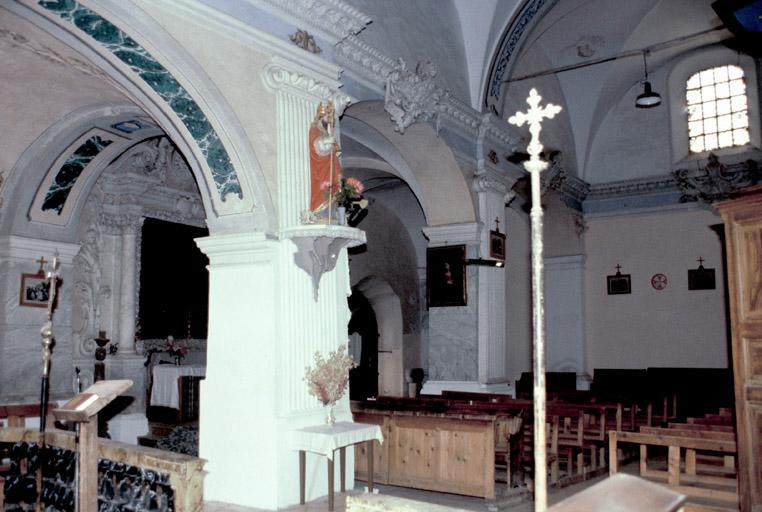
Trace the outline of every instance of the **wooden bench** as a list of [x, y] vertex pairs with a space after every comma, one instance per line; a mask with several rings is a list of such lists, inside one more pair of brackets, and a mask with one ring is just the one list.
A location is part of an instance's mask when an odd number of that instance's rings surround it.
[[[668, 429], [661, 429], [642, 432], [609, 432], [609, 469], [611, 475], [618, 473], [618, 461], [616, 455], [619, 443], [633, 443], [641, 446], [641, 455], [645, 454], [643, 447], [652, 446], [667, 447], [667, 471], [652, 470], [647, 463], [647, 456], [641, 458], [640, 474], [644, 477], [663, 481], [674, 490], [690, 496], [718, 501], [725, 504], [738, 504], [737, 484], [735, 477], [700, 474], [694, 456], [688, 455], [685, 460], [685, 473], [681, 472], [682, 452], [688, 453], [703, 452], [727, 454], [735, 455], [737, 448], [735, 440], [727, 437], [727, 433], [716, 432], [705, 434], [694, 431], [681, 432]], [[724, 436], [716, 439], [715, 436]]]

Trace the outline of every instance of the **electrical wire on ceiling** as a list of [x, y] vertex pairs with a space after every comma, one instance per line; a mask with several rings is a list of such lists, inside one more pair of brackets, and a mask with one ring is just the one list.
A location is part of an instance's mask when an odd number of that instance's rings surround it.
[[652, 45], [639, 49], [629, 50], [615, 55], [564, 66], [542, 71], [532, 73], [501, 81], [504, 83], [516, 82], [578, 69], [634, 56], [640, 56], [646, 53], [663, 50], [683, 43], [689, 40], [703, 36], [726, 28], [723, 24], [715, 27]]

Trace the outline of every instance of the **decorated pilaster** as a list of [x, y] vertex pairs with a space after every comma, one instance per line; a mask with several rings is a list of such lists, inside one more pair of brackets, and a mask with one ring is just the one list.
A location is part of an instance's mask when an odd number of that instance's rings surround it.
[[[479, 349], [478, 364], [478, 380], [481, 385], [488, 385], [507, 382], [506, 345], [505, 298], [505, 271], [503, 266], [475, 266], [478, 276], [478, 345]], [[504, 264], [505, 244], [505, 233], [499, 229], [504, 223], [504, 207], [507, 188], [502, 179], [490, 172], [486, 172], [474, 178], [473, 188], [477, 195], [480, 215], [482, 222], [480, 234], [479, 258]]]
[[[316, 59], [305, 58], [302, 65], [275, 55], [263, 68], [262, 79], [277, 108], [270, 136], [275, 140], [277, 181], [277, 234], [251, 233], [214, 235], [196, 242], [209, 259], [210, 295], [206, 380], [202, 383], [200, 421], [200, 456], [207, 459], [204, 499], [268, 509], [284, 508], [299, 502], [298, 458], [290, 441], [294, 428], [325, 423], [324, 406], [310, 394], [305, 379], [305, 368], [313, 364], [316, 351], [324, 357], [347, 342], [349, 279], [346, 246], [364, 242], [364, 232], [347, 226], [331, 225], [303, 214], [310, 211], [310, 129], [320, 106], [333, 105], [335, 115], [331, 129], [338, 139], [338, 117], [350, 98], [337, 92], [337, 68]], [[307, 501], [326, 495], [326, 460], [307, 455]], [[336, 421], [351, 421], [347, 395], [335, 407]], [[244, 439], [247, 445], [247, 458], [230, 449], [230, 439]], [[217, 411], [219, 403], [225, 403], [236, 415], [235, 421]], [[352, 487], [353, 457], [347, 457], [347, 484]]]
[[141, 218], [129, 218], [122, 226], [121, 242], [122, 250], [122, 273], [121, 271], [119, 334], [120, 349], [126, 353], [135, 353], [135, 331], [137, 314], [136, 293], [136, 284], [137, 280], [136, 269], [136, 264], [140, 256], [137, 246], [137, 240], [142, 220]]

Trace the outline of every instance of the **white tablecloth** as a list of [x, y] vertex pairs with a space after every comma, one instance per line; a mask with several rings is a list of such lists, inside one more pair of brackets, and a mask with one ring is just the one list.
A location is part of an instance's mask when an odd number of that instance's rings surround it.
[[375, 439], [382, 443], [383, 435], [379, 425], [359, 423], [341, 422], [336, 422], [333, 426], [323, 425], [300, 428], [292, 432], [291, 443], [292, 448], [296, 450], [303, 450], [318, 453], [324, 455], [329, 459], [333, 459], [334, 450], [361, 442]]
[[157, 365], [153, 367], [152, 380], [152, 387], [150, 401], [150, 405], [155, 406], [161, 406], [179, 409], [180, 402], [179, 397], [179, 387], [178, 378], [182, 376], [205, 376], [205, 366], [184, 365]]

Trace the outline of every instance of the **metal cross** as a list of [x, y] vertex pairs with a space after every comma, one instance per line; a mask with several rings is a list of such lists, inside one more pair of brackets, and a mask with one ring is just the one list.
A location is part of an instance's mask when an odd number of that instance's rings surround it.
[[44, 273], [44, 264], [48, 262], [49, 261], [45, 260], [44, 256], [41, 256], [41, 258], [35, 261], [40, 264], [39, 273]]
[[534, 87], [530, 92], [527, 101], [530, 107], [527, 112], [518, 112], [509, 118], [508, 122], [520, 127], [527, 123], [531, 136], [527, 151], [531, 158], [523, 163], [530, 175], [532, 208], [530, 213], [531, 227], [532, 290], [533, 334], [533, 383], [534, 461], [534, 508], [535, 512], [545, 512], [547, 507], [547, 479], [545, 426], [546, 412], [544, 299], [544, 266], [542, 231], [542, 217], [540, 173], [549, 165], [539, 157], [543, 147], [539, 139], [543, 119], [551, 119], [562, 110], [559, 106], [548, 104], [544, 107], [538, 106], [541, 98]]
[[534, 169], [526, 164], [531, 162], [542, 163], [541, 168], [537, 164], [531, 165], [541, 171], [548, 165], [539, 160], [539, 156], [544, 146], [540, 143], [539, 136], [543, 119], [552, 119], [555, 115], [561, 111], [561, 107], [550, 103], [543, 107], [539, 107], [539, 103], [542, 99], [535, 88], [532, 88], [526, 101], [531, 106], [527, 112], [517, 112], [507, 120], [508, 122], [517, 126], [521, 127], [524, 123], [528, 124], [531, 137], [527, 150], [530, 156], [530, 161], [524, 164], [531, 173]]
[[496, 232], [500, 233], [499, 232], [499, 226], [500, 222], [498, 217], [496, 217], [495, 220], [496, 228]]
[[696, 260], [699, 262], [700, 266], [703, 266], [703, 261], [705, 260], [701, 257], [700, 257]]
[[615, 268], [616, 268], [618, 274], [619, 272], [620, 274], [621, 266], [622, 265], [617, 264]]

